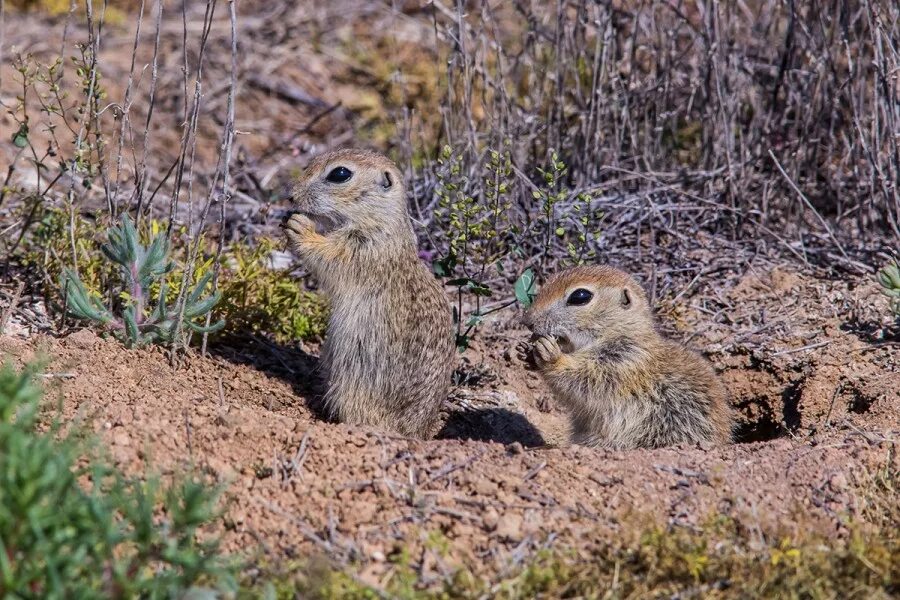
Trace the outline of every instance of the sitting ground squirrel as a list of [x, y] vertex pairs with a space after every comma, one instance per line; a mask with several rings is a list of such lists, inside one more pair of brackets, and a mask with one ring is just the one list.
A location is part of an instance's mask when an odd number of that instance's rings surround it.
[[725, 390], [710, 365], [698, 355], [662, 337], [655, 327], [649, 303], [641, 286], [628, 274], [608, 266], [588, 266], [569, 269], [549, 278], [523, 319], [533, 333], [533, 346], [520, 345], [520, 356], [536, 367], [556, 397], [570, 414], [573, 443], [617, 449], [648, 448], [695, 442], [722, 444], [732, 441], [732, 421]]
[[433, 435], [440, 408], [448, 393], [454, 361], [451, 312], [444, 290], [419, 257], [400, 174], [395, 164], [382, 155], [358, 150], [342, 150], [315, 157], [291, 194], [297, 211], [283, 224], [289, 245], [318, 280], [332, 305], [321, 361], [328, 381], [324, 406], [331, 417], [350, 424], [369, 425], [405, 435], [423, 438]]

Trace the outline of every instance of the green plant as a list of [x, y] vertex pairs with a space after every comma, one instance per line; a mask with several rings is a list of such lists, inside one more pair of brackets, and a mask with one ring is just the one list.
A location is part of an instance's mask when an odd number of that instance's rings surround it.
[[219, 554], [216, 540], [197, 541], [198, 530], [215, 519], [219, 492], [189, 478], [165, 486], [152, 476], [145, 481], [127, 478], [94, 452], [88, 437], [76, 428], [63, 429], [61, 420], [53, 420], [49, 426], [41, 422], [41, 390], [33, 381], [40, 368], [34, 364], [17, 373], [9, 364], [0, 368], [0, 597], [25, 599], [102, 598], [176, 598], [194, 594], [233, 590], [236, 567]]
[[[247, 241], [240, 240], [225, 248], [222, 254], [217, 284], [221, 297], [213, 311], [213, 320], [225, 320], [225, 327], [214, 334], [213, 339], [250, 333], [269, 335], [278, 343], [321, 338], [325, 333], [328, 315], [327, 304], [316, 294], [306, 290], [301, 280], [286, 270], [273, 268], [270, 259], [280, 243], [268, 237], [253, 241], [252, 248]], [[119, 268], [96, 250], [106, 231], [98, 223], [75, 213], [71, 218], [64, 209], [42, 207], [35, 216], [36, 223], [15, 255], [15, 259], [41, 277], [44, 282], [43, 293], [56, 305], [63, 305], [64, 297], [58, 283], [68, 265], [77, 273], [89, 295], [100, 298], [110, 282], [116, 279]], [[151, 284], [149, 298], [158, 298], [162, 288], [166, 289], [165, 301], [170, 304], [177, 300], [182, 280], [182, 269], [176, 268]], [[213, 272], [215, 247], [213, 241], [208, 241], [195, 262], [190, 281], [201, 281]], [[153, 239], [165, 230], [165, 223], [144, 219], [136, 227], [140, 239]], [[176, 264], [185, 263], [186, 247], [178, 242], [186, 237], [186, 231], [174, 229], [170, 255]], [[74, 236], [67, 233], [71, 226]]]
[[[299, 588], [304, 598], [341, 599], [398, 598], [495, 598], [511, 600], [525, 598], [670, 598], [693, 597], [717, 599], [736, 598], [893, 598], [900, 589], [900, 544], [894, 532], [894, 521], [887, 521], [876, 531], [859, 523], [853, 526], [850, 540], [838, 539], [809, 531], [750, 537], [745, 527], [734, 519], [717, 515], [708, 518], [701, 527], [686, 529], [642, 525], [638, 531], [624, 532], [614, 540], [604, 536], [588, 552], [558, 547], [541, 551], [521, 564], [496, 575], [474, 575], [465, 568], [442, 579], [425, 581], [418, 573], [408, 551], [400, 550], [392, 576], [383, 578], [379, 589], [369, 586], [353, 575], [353, 567], [314, 569], [294, 566], [293, 573], [278, 573], [279, 588], [287, 591], [274, 597], [291, 599]], [[893, 496], [884, 494], [883, 501], [892, 502]], [[896, 519], [896, 508], [890, 515]]]
[[306, 290], [301, 281], [286, 271], [273, 268], [269, 263], [270, 257], [277, 247], [276, 241], [262, 237], [251, 250], [246, 244], [238, 243], [232, 246], [226, 251], [219, 279], [219, 289], [223, 297], [215, 310], [215, 315], [225, 320], [228, 326], [219, 333], [224, 336], [233, 334], [264, 333], [272, 336], [276, 342], [282, 343], [303, 339], [322, 338], [327, 325], [328, 312], [326, 303], [317, 295]]
[[[65, 268], [62, 279], [62, 287], [69, 314], [79, 319], [93, 321], [110, 330], [130, 348], [150, 343], [171, 343], [184, 327], [198, 333], [209, 333], [224, 328], [224, 320], [205, 326], [197, 322], [209, 313], [221, 297], [220, 292], [215, 291], [208, 296], [202, 296], [212, 279], [213, 271], [209, 270], [184, 297], [183, 305], [170, 306], [167, 302], [167, 286], [164, 278], [176, 267], [168, 258], [169, 242], [163, 233], [156, 234], [148, 247], [142, 246], [137, 231], [126, 214], [120, 227], [111, 227], [108, 233], [108, 243], [101, 247], [105, 256], [118, 267], [122, 284], [121, 303], [121, 316], [117, 317], [82, 282], [76, 272]], [[151, 286], [159, 284], [155, 306], [150, 307]]]
[[900, 318], [900, 265], [895, 258], [877, 272], [877, 280], [881, 287], [881, 292], [889, 297], [889, 305], [891, 310], [896, 317]]
[[[521, 269], [513, 284], [513, 297], [488, 306], [483, 304], [495, 295], [496, 279], [510, 285], [507, 276], [524, 257], [541, 254], [541, 265], [551, 259], [551, 248], [561, 241], [566, 249], [568, 263], [579, 264], [594, 255], [588, 247], [589, 231], [596, 219], [591, 210], [591, 195], [583, 192], [574, 194], [563, 184], [568, 168], [555, 151], [550, 152], [550, 165], [538, 169], [540, 185], [531, 185], [530, 199], [540, 203], [538, 211], [523, 220], [515, 219], [512, 199], [516, 191], [525, 192], [514, 185], [510, 150], [490, 150], [477, 170], [483, 176], [474, 182], [467, 173], [463, 156], [454, 152], [450, 146], [444, 146], [437, 162], [442, 168], [436, 172], [438, 205], [435, 215], [446, 233], [446, 255], [432, 263], [435, 274], [445, 279], [445, 284], [456, 289], [456, 304], [454, 311], [457, 347], [462, 351], [468, 347], [471, 337], [487, 315], [518, 303], [527, 309], [533, 298], [535, 276], [531, 266]], [[465, 316], [466, 304], [472, 309]]]
[[[462, 351], [468, 347], [470, 336], [487, 314], [506, 305], [483, 311], [481, 302], [494, 294], [486, 279], [489, 267], [494, 267], [498, 273], [504, 273], [502, 260], [509, 252], [508, 235], [514, 232], [506, 216], [510, 207], [508, 198], [511, 167], [509, 152], [491, 151], [485, 165], [485, 176], [480, 187], [481, 195], [470, 193], [471, 185], [462, 169], [463, 158], [445, 145], [437, 162], [446, 169], [438, 172], [438, 184], [436, 191], [440, 207], [435, 216], [444, 222], [448, 246], [446, 255], [432, 264], [436, 275], [445, 278], [446, 285], [456, 288], [457, 301], [453, 313], [456, 330], [456, 345]], [[467, 319], [463, 319], [463, 301], [466, 296], [474, 297], [475, 307]]]
[[18, 251], [10, 255], [42, 280], [42, 293], [55, 304], [61, 304], [63, 298], [58, 284], [66, 267], [70, 266], [76, 271], [87, 289], [95, 293], [105, 288], [106, 283], [116, 278], [116, 268], [97, 249], [105, 234], [105, 229], [93, 220], [87, 219], [77, 212], [70, 217], [66, 210], [42, 205], [34, 212], [35, 225], [23, 239]]
[[514, 292], [517, 300], [524, 309], [530, 307], [536, 294], [533, 291], [535, 278], [532, 268], [527, 268], [516, 281], [514, 285]]

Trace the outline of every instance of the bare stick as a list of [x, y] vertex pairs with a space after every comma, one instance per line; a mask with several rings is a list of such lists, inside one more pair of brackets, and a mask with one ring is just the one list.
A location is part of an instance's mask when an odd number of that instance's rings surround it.
[[0, 315], [0, 336], [5, 332], [5, 328], [14, 312], [24, 290], [25, 285], [24, 281], [19, 281], [17, 287], [10, 297], [10, 300], [8, 305], [3, 311], [2, 315]]
[[[129, 114], [131, 106], [131, 97], [134, 78], [134, 72], [145, 5], [145, 0], [140, 0], [139, 12], [136, 25], [130, 66], [121, 113], [121, 121], [117, 147], [115, 169], [115, 187], [112, 199], [108, 201], [113, 210], [111, 216], [114, 220], [118, 212], [119, 196], [121, 181], [121, 171], [124, 141], [126, 129], [130, 129], [130, 119]], [[141, 219], [139, 213], [135, 220]]]
[[[137, 195], [136, 210], [138, 218], [142, 211], [143, 203], [143, 194], [146, 187], [146, 166], [148, 151], [150, 143], [150, 126], [153, 116], [158, 76], [158, 64], [163, 8], [163, 0], [157, 0], [157, 13], [153, 55], [151, 66], [151, 79], [148, 102], [148, 111], [144, 129], [142, 155], [136, 174]], [[172, 173], [170, 169], [163, 181]], [[152, 197], [148, 203], [152, 203]]]
[[803, 193], [797, 186], [784, 170], [772, 151], [768, 149], [768, 154], [774, 162], [780, 173], [808, 208], [812, 211], [826, 231], [832, 241], [839, 250], [845, 259], [850, 260], [842, 246], [835, 236], [827, 222], [813, 206]]
[[[183, 338], [184, 331], [183, 320], [187, 296], [187, 289], [192, 277], [197, 255], [202, 241], [202, 229], [213, 201], [222, 158], [220, 154], [216, 175], [210, 183], [206, 202], [196, 228], [194, 223], [193, 194], [195, 156], [197, 142], [196, 133], [202, 95], [201, 94], [203, 69], [206, 46], [212, 25], [217, 0], [208, 0], [205, 12], [198, 59], [193, 106], [191, 112], [191, 122], [183, 138], [181, 160], [175, 188], [170, 202], [169, 221], [166, 235], [170, 238], [176, 215], [176, 210], [186, 154], [190, 151], [190, 160], [187, 173], [188, 177], [188, 232], [190, 239], [188, 250], [188, 259], [182, 274], [180, 290], [176, 303], [177, 315], [173, 327], [171, 359], [176, 362], [179, 349], [186, 349], [188, 340]], [[187, 40], [187, 24], [185, 15], [184, 20], [184, 36]]]
[[792, 354], [801, 352], [826, 346], [830, 344], [834, 340], [827, 340], [825, 341], [816, 343], [803, 346], [799, 348], [791, 349], [780, 351], [772, 354], [772, 357]]
[[[235, 108], [235, 99], [237, 84], [237, 20], [235, 6], [235, 0], [229, 0], [229, 16], [231, 28], [231, 75], [227, 104], [227, 112], [222, 147], [222, 193], [219, 202], [220, 207], [219, 224], [219, 237], [213, 267], [213, 290], [217, 289], [221, 258], [225, 242], [225, 224], [226, 210], [231, 196], [230, 187], [230, 167], [234, 134]], [[207, 347], [208, 333], [204, 332], [202, 337], [201, 354], [205, 356]], [[211, 324], [212, 310], [206, 316], [206, 328]]]

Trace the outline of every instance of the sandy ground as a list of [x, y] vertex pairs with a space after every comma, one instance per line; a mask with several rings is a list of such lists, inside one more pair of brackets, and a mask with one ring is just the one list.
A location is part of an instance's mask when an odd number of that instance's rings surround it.
[[720, 513], [762, 532], [815, 528], [828, 535], [844, 535], [847, 519], [858, 518], [860, 496], [876, 469], [900, 468], [891, 447], [897, 436], [900, 408], [897, 343], [874, 285], [867, 279], [810, 283], [791, 271], [777, 270], [762, 274], [749, 273], [721, 298], [767, 316], [763, 324], [736, 318], [730, 326], [706, 323], [691, 295], [681, 298], [678, 328], [664, 315], [661, 324], [709, 355], [729, 387], [740, 424], [739, 443], [721, 449], [686, 446], [650, 451], [613, 452], [566, 445], [566, 422], [541, 382], [506, 352], [525, 335], [511, 311], [490, 325], [471, 351], [462, 356], [439, 440], [416, 441], [320, 420], [313, 409], [320, 386], [315, 367], [317, 349], [254, 344], [216, 349], [214, 357], [194, 357], [175, 371], [160, 350], [127, 350], [84, 329], [65, 338], [9, 336], [0, 338], [0, 351], [22, 361], [42, 353], [51, 356], [48, 402], [61, 396], [65, 419], [84, 420], [103, 437], [115, 462], [137, 474], [149, 466], [168, 474], [194, 465], [229, 486], [222, 528], [226, 549], [291, 559], [320, 553], [357, 565], [363, 579], [376, 583], [396, 567], [391, 555], [404, 551], [425, 582], [462, 568], [483, 574], [500, 573], [545, 546], [588, 551], [592, 544], [652, 524], [693, 527]]

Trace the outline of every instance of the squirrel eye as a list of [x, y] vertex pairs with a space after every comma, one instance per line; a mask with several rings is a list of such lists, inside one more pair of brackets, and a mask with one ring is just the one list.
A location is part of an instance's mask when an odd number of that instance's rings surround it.
[[352, 172], [344, 166], [338, 166], [330, 171], [325, 180], [331, 183], [343, 183], [349, 180], [352, 176]]
[[567, 299], [567, 305], [581, 306], [587, 304], [593, 298], [593, 294], [589, 291], [580, 287], [572, 292]]

